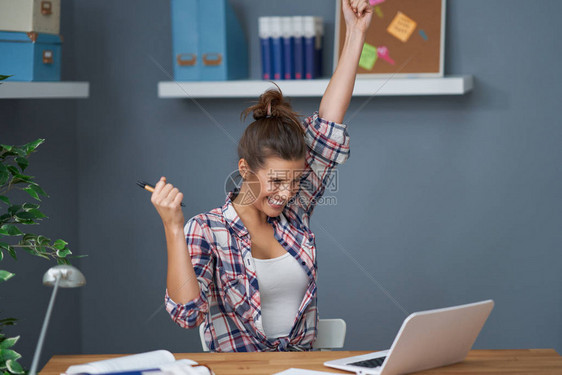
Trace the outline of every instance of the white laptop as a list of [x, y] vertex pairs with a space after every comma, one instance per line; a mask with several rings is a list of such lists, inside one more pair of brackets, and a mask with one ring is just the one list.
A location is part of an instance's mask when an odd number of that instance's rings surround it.
[[330, 367], [362, 374], [393, 375], [415, 372], [460, 362], [466, 357], [494, 306], [493, 299], [479, 302], [445, 308], [412, 313], [404, 321], [390, 349], [363, 355], [328, 361], [323, 364]]

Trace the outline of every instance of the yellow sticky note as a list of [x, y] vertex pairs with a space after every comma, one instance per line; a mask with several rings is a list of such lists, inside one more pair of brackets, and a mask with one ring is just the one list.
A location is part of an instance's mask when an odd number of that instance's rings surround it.
[[387, 28], [387, 32], [394, 36], [403, 42], [406, 42], [410, 37], [417, 25], [417, 23], [403, 13], [399, 11], [396, 15], [393, 20]]
[[377, 59], [377, 48], [367, 43], [364, 43], [359, 63], [359, 66], [367, 70], [372, 70], [375, 63]]

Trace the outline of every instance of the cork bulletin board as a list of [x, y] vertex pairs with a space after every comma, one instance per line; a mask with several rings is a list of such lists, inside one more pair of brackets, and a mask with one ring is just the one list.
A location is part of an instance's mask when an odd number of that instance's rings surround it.
[[[358, 68], [358, 77], [366, 77], [404, 76], [413, 77], [443, 77], [444, 53], [445, 0], [370, 0], [374, 7], [374, 14], [366, 38]], [[341, 0], [335, 0], [337, 4], [336, 15], [334, 61], [334, 70], [343, 45], [346, 29], [341, 8]]]

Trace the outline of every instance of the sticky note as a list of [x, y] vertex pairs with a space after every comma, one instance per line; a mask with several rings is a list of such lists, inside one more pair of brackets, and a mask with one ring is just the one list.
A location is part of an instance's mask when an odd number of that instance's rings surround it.
[[359, 66], [367, 70], [372, 70], [378, 56], [377, 53], [377, 48], [367, 43], [364, 43], [359, 63]]
[[369, 0], [370, 5], [375, 6], [384, 2], [386, 0]]
[[383, 14], [382, 11], [379, 6], [377, 6], [374, 8], [375, 12], [379, 18], [383, 18]]
[[417, 23], [403, 13], [399, 11], [396, 15], [393, 20], [387, 28], [387, 32], [394, 36], [403, 42], [406, 42], [410, 37], [412, 33], [415, 29], [417, 25]]
[[419, 33], [422, 37], [423, 39], [427, 41], [428, 39], [428, 38], [425, 32], [423, 32], [425, 31], [421, 29], [420, 28]]

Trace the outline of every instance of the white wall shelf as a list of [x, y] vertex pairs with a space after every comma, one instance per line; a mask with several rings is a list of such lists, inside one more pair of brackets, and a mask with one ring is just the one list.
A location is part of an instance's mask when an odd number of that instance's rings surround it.
[[0, 99], [38, 99], [42, 98], [46, 99], [69, 98], [89, 98], [89, 82], [17, 82], [3, 81], [0, 85]]
[[[443, 95], [462, 95], [473, 89], [473, 75], [468, 75], [435, 78], [358, 78], [355, 84], [353, 96], [372, 96]], [[203, 82], [199, 81], [179, 82], [158, 82], [158, 98], [242, 98], [257, 97], [267, 89], [274, 86], [270, 81], [256, 80], [235, 80], [231, 81], [213, 81]], [[320, 79], [316, 80], [281, 80], [276, 82], [287, 97], [321, 97], [329, 83], [329, 79]]]

